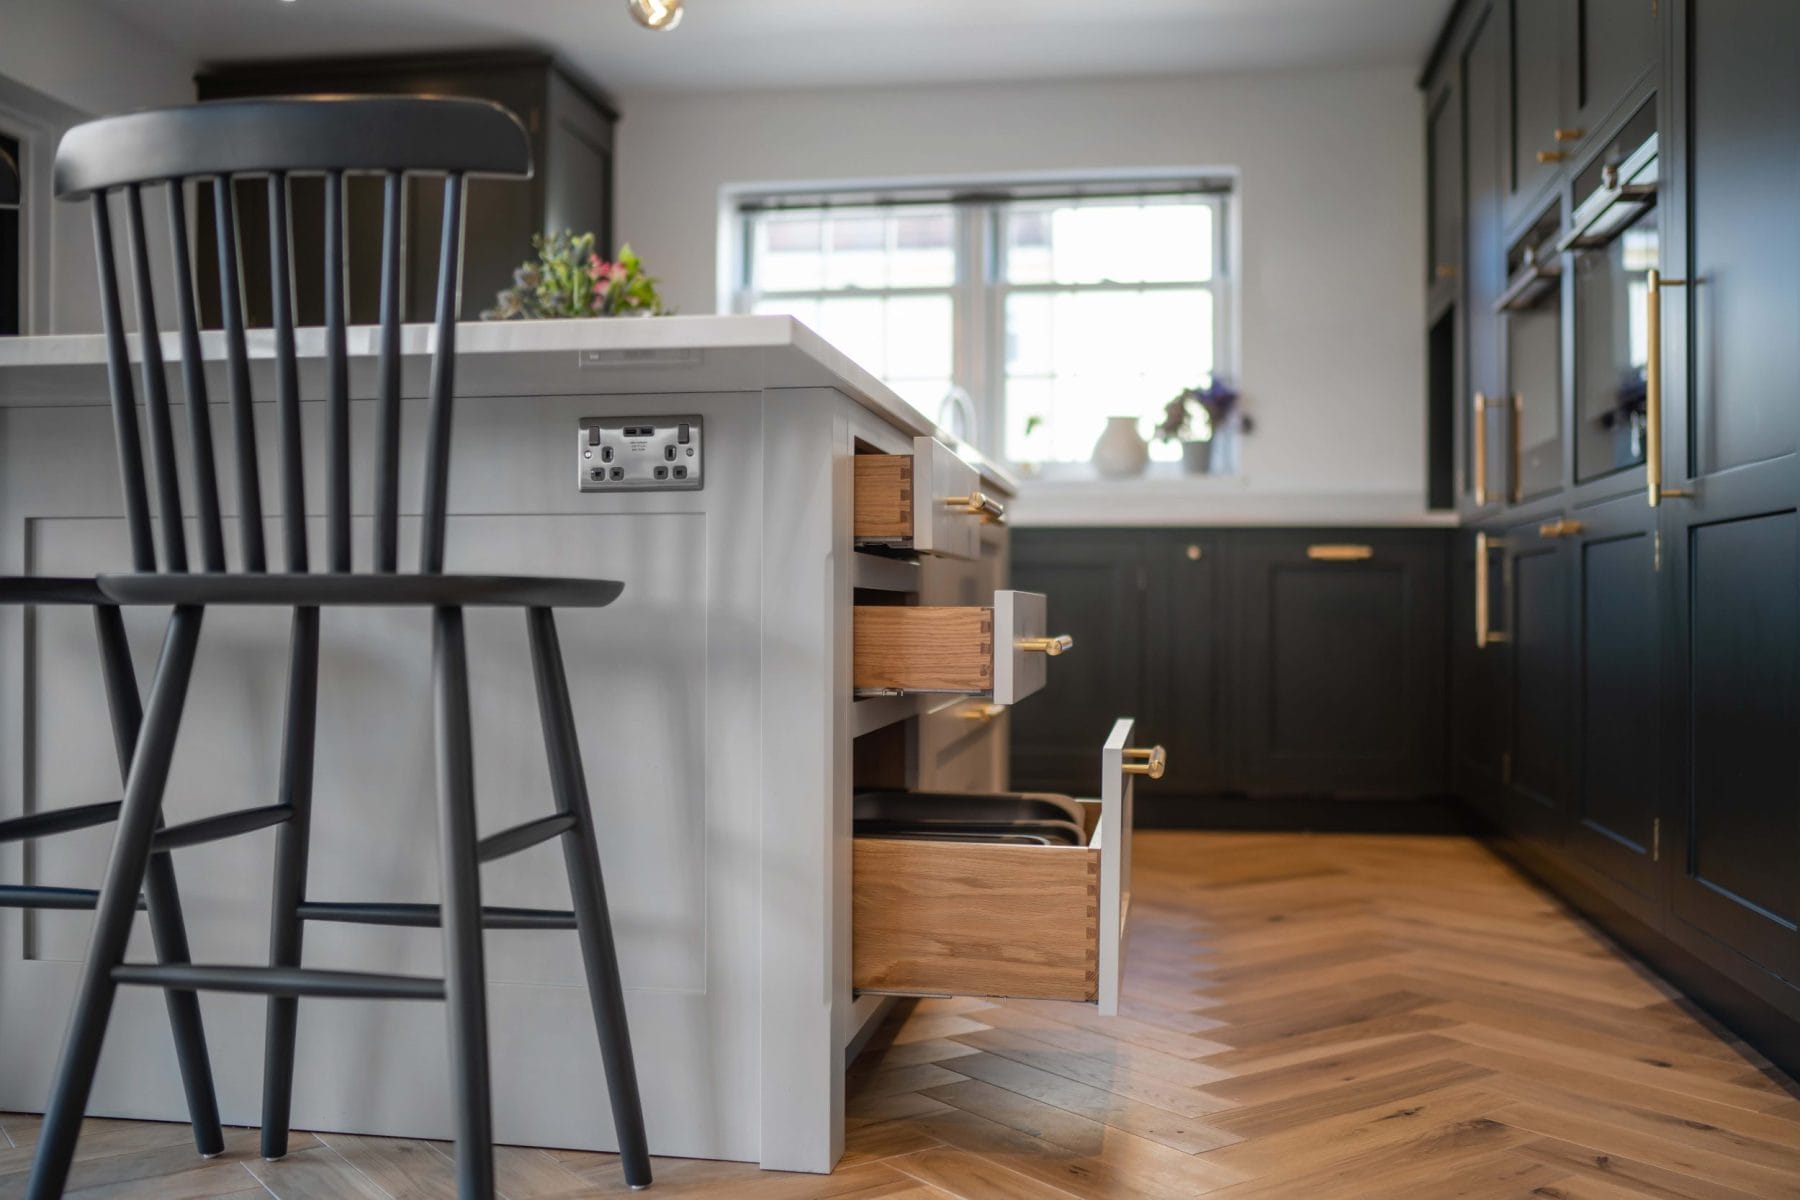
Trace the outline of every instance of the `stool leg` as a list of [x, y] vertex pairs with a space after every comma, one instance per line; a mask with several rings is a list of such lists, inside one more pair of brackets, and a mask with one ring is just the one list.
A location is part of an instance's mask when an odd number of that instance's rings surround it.
[[140, 891], [151, 856], [151, 842], [161, 806], [204, 612], [203, 608], [183, 606], [173, 611], [128, 781], [76, 995], [71, 1022], [41, 1131], [26, 1200], [55, 1200], [63, 1194], [116, 991], [112, 970], [123, 960]]
[[441, 607], [434, 610], [434, 678], [439, 801], [440, 877], [446, 994], [456, 1121], [456, 1175], [459, 1200], [493, 1200], [495, 1184], [485, 994], [485, 978], [468, 673], [463, 615], [459, 608]]
[[[292, 624], [286, 717], [279, 800], [294, 811], [290, 819], [278, 828], [271, 912], [270, 965], [280, 967], [301, 966], [304, 924], [297, 911], [304, 899], [308, 860], [317, 706], [320, 612], [316, 607], [295, 608]], [[272, 996], [267, 1006], [261, 1156], [270, 1161], [282, 1158], [288, 1153], [299, 998]]]
[[625, 1180], [634, 1188], [648, 1187], [652, 1177], [643, 1116], [612, 929], [606, 903], [596, 837], [568, 689], [552, 611], [534, 607], [528, 614], [534, 673], [557, 811], [574, 816], [575, 825], [562, 840], [589, 991], [599, 1037]]
[[[197, 1151], [210, 1158], [224, 1151], [224, 1141], [198, 997], [194, 991], [168, 989], [165, 998]], [[129, 781], [130, 766], [142, 724], [141, 700], [120, 610], [114, 606], [96, 606], [94, 615], [122, 784]], [[172, 859], [169, 855], [153, 855], [150, 861], [144, 887], [150, 925], [159, 960], [165, 963], [187, 963], [191, 959]]]

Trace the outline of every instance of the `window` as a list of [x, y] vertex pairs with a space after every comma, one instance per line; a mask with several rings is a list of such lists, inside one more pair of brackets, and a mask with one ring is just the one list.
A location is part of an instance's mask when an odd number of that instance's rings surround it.
[[0, 336], [14, 336], [22, 331], [22, 233], [21, 210], [23, 194], [23, 181], [20, 160], [20, 143], [0, 133]]
[[[1147, 434], [1171, 396], [1216, 374], [1229, 375], [1231, 291], [1227, 262], [1229, 186], [1221, 181], [1165, 180], [1078, 191], [1069, 187], [873, 194], [747, 195], [739, 200], [740, 265], [733, 311], [793, 314], [854, 358], [933, 420], [955, 426], [946, 397], [959, 390], [975, 400], [971, 440], [997, 458], [1040, 464], [1086, 462], [1108, 416], [1137, 415]], [[1175, 458], [1180, 448], [1155, 444], [1153, 454]]]

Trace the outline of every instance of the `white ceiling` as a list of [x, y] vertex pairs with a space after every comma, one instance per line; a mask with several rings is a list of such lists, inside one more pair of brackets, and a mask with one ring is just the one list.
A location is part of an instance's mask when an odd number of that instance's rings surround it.
[[94, 0], [198, 61], [519, 45], [547, 46], [608, 91], [629, 91], [922, 83], [1186, 73], [1324, 65], [1420, 64], [1451, 0], [688, 0], [684, 25], [671, 33], [650, 33], [633, 24], [621, 0]]

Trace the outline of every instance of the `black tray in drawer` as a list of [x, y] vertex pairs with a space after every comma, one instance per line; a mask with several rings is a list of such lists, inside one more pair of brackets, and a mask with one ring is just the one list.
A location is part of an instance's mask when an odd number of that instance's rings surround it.
[[854, 822], [854, 835], [860, 837], [953, 837], [965, 840], [991, 840], [1009, 837], [1028, 837], [1047, 845], [1081, 846], [1084, 841], [1082, 828], [1071, 821], [970, 821], [958, 819], [916, 820], [859, 819]]
[[988, 823], [1008, 823], [1024, 821], [1067, 821], [1079, 829], [1084, 827], [1085, 817], [1082, 805], [1068, 797], [1049, 793], [972, 793], [885, 791], [868, 791], [856, 794], [853, 804], [853, 818], [857, 821], [948, 821]]

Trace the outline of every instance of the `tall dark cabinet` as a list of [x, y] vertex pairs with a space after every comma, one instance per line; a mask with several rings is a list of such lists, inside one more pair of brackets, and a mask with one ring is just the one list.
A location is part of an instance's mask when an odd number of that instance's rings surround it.
[[[475, 320], [531, 252], [531, 235], [545, 231], [594, 232], [603, 257], [613, 252], [614, 127], [618, 116], [607, 99], [545, 56], [528, 52], [333, 60], [303, 60], [217, 65], [196, 77], [199, 99], [306, 94], [433, 94], [481, 98], [501, 104], [518, 116], [530, 135], [535, 173], [528, 183], [474, 179], [467, 187], [462, 319]], [[410, 178], [405, 231], [404, 320], [430, 321], [441, 220], [441, 182]], [[246, 275], [245, 297], [252, 325], [269, 322], [266, 192], [259, 181], [244, 181], [237, 197]], [[296, 262], [316, 261], [322, 248], [323, 180], [298, 177], [290, 182]], [[380, 238], [381, 186], [379, 179], [351, 177], [346, 188], [347, 235], [351, 243]], [[379, 291], [379, 255], [352, 256], [348, 280], [350, 317], [353, 322], [375, 321]], [[211, 205], [198, 205], [202, 318], [211, 326], [219, 323]], [[321, 273], [300, 271], [295, 278], [297, 318], [304, 324], [323, 320]]]
[[[1455, 6], [1421, 83], [1427, 142], [1441, 144], [1446, 104], [1461, 101], [1464, 284], [1451, 310], [1436, 279], [1427, 281], [1427, 346], [1463, 341], [1457, 437], [1462, 530], [1451, 548], [1451, 773], [1455, 788], [1508, 851], [1791, 1070], [1800, 1065], [1800, 728], [1800, 231], [1800, 6], [1785, 0], [1466, 0]], [[1432, 177], [1427, 196], [1437, 230], [1444, 187]]]

